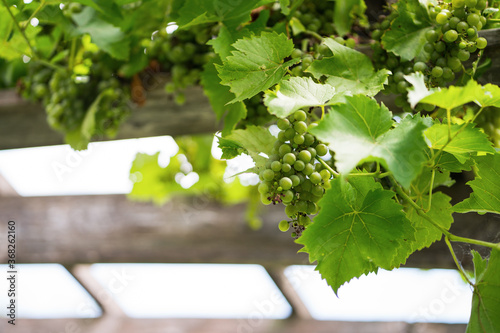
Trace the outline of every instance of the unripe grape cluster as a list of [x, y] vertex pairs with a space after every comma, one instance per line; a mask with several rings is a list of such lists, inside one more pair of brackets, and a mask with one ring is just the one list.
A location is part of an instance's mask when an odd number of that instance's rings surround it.
[[[486, 0], [454, 0], [446, 2], [439, 1], [437, 5], [430, 5], [429, 12], [434, 24], [432, 28], [426, 31], [425, 35], [426, 41], [423, 52], [411, 61], [403, 61], [393, 53], [385, 51], [380, 41], [386, 31], [391, 30], [391, 24], [398, 15], [397, 11], [393, 10], [388, 16], [382, 16], [379, 23], [374, 24], [372, 37], [376, 42], [373, 46], [374, 53], [373, 58], [377, 68], [389, 68], [392, 72], [385, 93], [399, 94], [395, 101], [396, 105], [410, 113], [411, 109], [407, 101], [407, 91], [409, 84], [403, 76], [416, 72], [424, 73], [425, 82], [428, 87], [440, 87], [445, 86], [455, 80], [458, 73], [465, 69], [464, 64], [471, 59], [480, 50], [484, 49], [487, 45], [486, 39], [478, 36], [478, 31], [488, 22], [485, 16]], [[419, 104], [416, 111], [431, 111], [435, 108], [429, 105]]]
[[187, 87], [199, 84], [200, 76], [204, 66], [211, 58], [215, 56], [207, 42], [212, 36], [213, 25], [203, 25], [190, 28], [190, 30], [177, 30], [171, 33], [167, 33], [166, 28], [161, 29], [153, 35], [153, 37], [146, 46], [146, 53], [150, 59], [154, 59], [159, 62], [161, 71], [169, 72], [171, 81], [165, 86], [166, 92], [174, 97], [174, 101], [179, 105], [183, 105], [186, 99], [184, 91]]
[[285, 212], [291, 220], [280, 221], [279, 229], [286, 232], [290, 226], [293, 228], [292, 237], [299, 237], [303, 231], [311, 222], [309, 215], [317, 214], [319, 209], [317, 203], [323, 196], [325, 191], [330, 185], [329, 180], [332, 176], [325, 164], [320, 162], [321, 157], [327, 155], [329, 151], [327, 146], [316, 139], [312, 134], [308, 133], [308, 118], [306, 112], [299, 110], [287, 118], [279, 119], [277, 124], [280, 131], [271, 155], [264, 169], [260, 171], [259, 175], [261, 182], [258, 187], [262, 202], [266, 204], [272, 204], [282, 203], [286, 206]]
[[[28, 75], [24, 78], [20, 88], [23, 97], [43, 104], [45, 108], [49, 125], [55, 129], [66, 133], [79, 129], [89, 109], [103, 91], [106, 91], [96, 104], [97, 110], [95, 114], [95, 134], [113, 136], [122, 122], [130, 112], [129, 102], [129, 93], [124, 85], [113, 74], [110, 69], [103, 69], [104, 65], [95, 59], [87, 75], [83, 76], [75, 75], [72, 71], [66, 68], [53, 69], [35, 61], [29, 64]], [[92, 56], [99, 59], [101, 53], [97, 53]]]

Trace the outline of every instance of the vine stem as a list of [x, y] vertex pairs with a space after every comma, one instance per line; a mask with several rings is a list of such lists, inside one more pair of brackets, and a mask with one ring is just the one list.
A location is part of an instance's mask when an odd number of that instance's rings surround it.
[[31, 21], [45, 5], [45, 1], [47, 0], [42, 0], [40, 4], [37, 9], [33, 12], [27, 21], [28, 23], [25, 25], [24, 29], [26, 29], [27, 24], [29, 24]]
[[460, 242], [478, 245], [494, 249], [500, 251], [500, 243], [494, 243], [463, 237], [457, 236], [451, 233], [440, 225], [435, 222], [426, 214], [424, 210], [413, 201], [400, 187], [401, 186], [396, 185], [395, 188], [398, 194], [402, 198], [414, 208], [416, 209], [418, 214], [435, 227], [442, 232], [449, 241], [456, 242]]
[[306, 34], [307, 34], [317, 39], [321, 42], [323, 41], [323, 37], [317, 33], [313, 31], [306, 30], [302, 32]]
[[6, 0], [2, 0], [2, 2], [6, 8], [8, 12], [15, 24], [17, 28], [22, 35], [31, 51], [33, 56], [36, 56], [36, 52], [32, 45], [31, 44], [24, 30], [20, 27], [19, 23], [16, 19], [10, 8], [7, 3]]
[[434, 185], [435, 177], [435, 168], [433, 168], [432, 171], [431, 177], [431, 181], [429, 191], [428, 197], [429, 195], [429, 201], [428, 206], [425, 212], [427, 212], [431, 210], [432, 204], [432, 197]]
[[[433, 165], [437, 157], [439, 157], [447, 146], [449, 145], [451, 141], [459, 135], [467, 126], [468, 125], [474, 121], [479, 115], [483, 111], [484, 107], [481, 107], [474, 117], [473, 118], [473, 119], [463, 124], [461, 128], [450, 138], [448, 140], [438, 151], [432, 158], [430, 162], [432, 162], [432, 166]], [[448, 121], [449, 125], [448, 128], [450, 132], [450, 118], [448, 114]]]
[[328, 170], [335, 176], [333, 177], [338, 177], [339, 175], [339, 173], [331, 168], [325, 161], [317, 156], [315, 158]]
[[445, 237], [445, 241], [456, 265], [463, 278], [471, 285], [473, 285], [473, 284], [468, 277], [461, 264], [460, 264], [449, 239]]

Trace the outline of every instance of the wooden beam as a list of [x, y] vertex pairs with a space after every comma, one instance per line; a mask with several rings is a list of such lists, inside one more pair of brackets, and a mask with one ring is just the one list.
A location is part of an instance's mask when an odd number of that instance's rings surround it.
[[[212, 133], [222, 128], [216, 121], [215, 115], [202, 91], [201, 87], [189, 87], [186, 92], [187, 99], [185, 105], [178, 107], [164, 91], [165, 75], [148, 76], [144, 81], [147, 101], [145, 106], [140, 108], [132, 106], [132, 113], [128, 120], [123, 124], [118, 132], [116, 139], [122, 139], [170, 135], [174, 136], [204, 133]], [[47, 124], [45, 113], [41, 105], [30, 103], [21, 99], [14, 90], [0, 91], [0, 149], [6, 149], [45, 146], [65, 143], [62, 134], [51, 129]], [[500, 62], [495, 60], [500, 57], [500, 29], [480, 31], [480, 35], [488, 39], [490, 45], [486, 48], [484, 57], [493, 59], [491, 67], [483, 76], [482, 82], [500, 84]], [[392, 110], [398, 110], [393, 101], [394, 96], [386, 96], [380, 95], [380, 99]], [[361, 52], [370, 53], [371, 47], [361, 48]], [[106, 138], [95, 138], [94, 141], [110, 140]]]
[[4, 320], [0, 321], [0, 332], [28, 333], [83, 332], [90, 333], [134, 333], [138, 332], [145, 333], [283, 333], [320, 333], [331, 332], [354, 333], [400, 333], [404, 332], [411, 333], [423, 332], [430, 333], [461, 333], [465, 331], [466, 325], [458, 324], [419, 323], [413, 324], [401, 322], [350, 322], [303, 320], [268, 320], [257, 318], [227, 319], [154, 319], [108, 318], [103, 317], [98, 319], [52, 319], [48, 320], [32, 319], [17, 319], [16, 326], [12, 327]]
[[[131, 202], [123, 195], [103, 195], [98, 196], [47, 197], [3, 197], [0, 201], [0, 221], [16, 220], [17, 229], [17, 262], [22, 263], [58, 263], [68, 265], [101, 262], [106, 263], [114, 262], [119, 263], [135, 262], [154, 263], [249, 263], [260, 264], [268, 268], [299, 264], [308, 264], [308, 255], [296, 252], [301, 248], [290, 237], [289, 233], [280, 233], [276, 224], [285, 217], [283, 206], [267, 206], [262, 213], [264, 222], [261, 230], [251, 231], [244, 221], [245, 205], [225, 206], [199, 198], [172, 201], [161, 207], [147, 203]], [[490, 241], [498, 241], [500, 215], [457, 214], [452, 231], [459, 235]], [[430, 268], [434, 267], [455, 268], [444, 242], [438, 242], [430, 248], [413, 254], [407, 261], [407, 266]], [[457, 244], [459, 258], [467, 262], [470, 248]], [[0, 228], [0, 239], [5, 239], [6, 228]], [[5, 263], [6, 251], [0, 252], [0, 260]]]

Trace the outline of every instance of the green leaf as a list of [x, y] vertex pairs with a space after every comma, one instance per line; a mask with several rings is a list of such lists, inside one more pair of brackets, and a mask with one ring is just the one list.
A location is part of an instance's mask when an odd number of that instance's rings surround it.
[[65, 139], [66, 143], [70, 145], [73, 149], [78, 150], [82, 150], [87, 149], [88, 144], [95, 132], [96, 128], [95, 122], [96, 118], [96, 114], [100, 111], [99, 105], [102, 99], [106, 97], [114, 94], [112, 88], [110, 88], [101, 92], [93, 102], [87, 110], [84, 118], [80, 126], [76, 129], [70, 132], [66, 133]]
[[389, 269], [399, 265], [398, 252], [409, 250], [414, 231], [409, 222], [402, 211], [402, 207], [393, 200], [394, 192], [385, 190], [370, 177], [361, 177], [353, 178], [347, 184], [339, 177], [331, 182], [332, 187], [325, 194], [318, 204], [322, 208], [311, 225], [307, 228], [296, 242], [305, 246], [301, 251], [309, 253], [310, 262], [317, 261], [317, 269], [336, 293], [341, 285], [355, 277], [377, 271], [378, 267]]
[[280, 5], [281, 9], [281, 11], [284, 15], [288, 15], [290, 12], [290, 0], [279, 0]]
[[[407, 208], [407, 217], [411, 222], [416, 231], [415, 236], [416, 239], [412, 246], [413, 251], [420, 250], [425, 247], [429, 247], [433, 243], [441, 239], [442, 235], [441, 231], [427, 221], [424, 217], [419, 214], [415, 208], [409, 205]], [[430, 210], [424, 214], [437, 223], [448, 231], [454, 220], [452, 216], [453, 211], [450, 202], [450, 197], [441, 192], [437, 192], [432, 195]], [[432, 174], [430, 168], [425, 168], [417, 179], [412, 184], [411, 189], [411, 193], [417, 205], [426, 210], [429, 208], [429, 193]], [[436, 170], [433, 189], [443, 185], [448, 186], [452, 185], [449, 172], [442, 173]]]
[[464, 213], [470, 212], [487, 213], [487, 212], [500, 214], [500, 154], [498, 153], [491, 155], [481, 156], [475, 157], [477, 170], [475, 179], [467, 183], [473, 190], [473, 192], [469, 198], [455, 205], [454, 210], [455, 212]]
[[236, 51], [233, 45], [236, 41], [245, 37], [249, 38], [253, 35], [257, 35], [266, 29], [267, 22], [270, 16], [270, 12], [266, 10], [261, 12], [256, 20], [250, 24], [241, 29], [237, 30], [232, 28], [229, 28], [225, 25], [221, 25], [217, 38], [208, 41], [207, 44], [212, 45], [214, 49], [214, 52], [218, 54], [224, 62], [228, 56], [230, 56], [232, 51]]
[[430, 148], [438, 150], [442, 149], [444, 151], [453, 154], [461, 164], [465, 162], [470, 158], [470, 153], [495, 153], [495, 149], [493, 148], [491, 143], [488, 139], [487, 135], [478, 128], [472, 123], [465, 125], [451, 124], [451, 133], [452, 141], [448, 143], [448, 125], [439, 123], [437, 119], [436, 122], [433, 126], [426, 130], [425, 134]]
[[[31, 49], [23, 36], [15, 26], [15, 24], [8, 12], [7, 8], [1, 5], [0, 10], [0, 57], [10, 61], [20, 58], [24, 55], [31, 57], [33, 56]], [[36, 47], [36, 38], [41, 29], [39, 26], [35, 27], [31, 25], [28, 25], [25, 30], [25, 34], [33, 47]], [[10, 9], [15, 16], [18, 12], [18, 9], [14, 7], [10, 7]]]
[[496, 250], [492, 250], [485, 270], [485, 261], [481, 259], [479, 255], [474, 255], [474, 260], [475, 270], [481, 274], [476, 274], [476, 280], [474, 284], [474, 290], [472, 302], [472, 307], [470, 321], [467, 327], [466, 333], [494, 333], [500, 331], [500, 251]]
[[240, 155], [242, 153], [243, 147], [237, 142], [233, 140], [230, 140], [226, 138], [218, 137], [218, 147], [222, 150], [222, 154], [221, 159], [231, 159], [235, 157]]
[[266, 3], [274, 2], [274, 0], [219, 0], [215, 1], [197, 0], [186, 0], [179, 12], [179, 17], [177, 22], [181, 28], [186, 28], [194, 25], [217, 22], [224, 22], [225, 24], [234, 28], [241, 23], [247, 22], [251, 19], [250, 14], [252, 10]]
[[292, 17], [289, 22], [290, 27], [292, 28], [292, 32], [294, 36], [296, 36], [303, 32], [307, 30], [297, 17]]
[[303, 77], [293, 77], [288, 80], [282, 81], [276, 89], [275, 91], [268, 91], [265, 96], [264, 101], [265, 105], [269, 108], [269, 112], [281, 118], [285, 118], [294, 112], [304, 107], [321, 106], [325, 105], [332, 99], [335, 94], [335, 88], [329, 85], [324, 85], [316, 83], [311, 78]]
[[366, 6], [364, 0], [345, 0], [343, 1], [335, 1], [334, 18], [335, 27], [337, 32], [340, 36], [344, 36], [351, 32], [351, 28], [353, 23], [356, 18], [361, 18], [361, 23], [368, 24], [365, 16]]
[[220, 84], [220, 79], [217, 74], [215, 64], [220, 63], [220, 59], [214, 59], [205, 64], [204, 69], [201, 75], [201, 83], [204, 89], [204, 93], [209, 99], [211, 105], [216, 115], [218, 120], [224, 119], [224, 127], [222, 133], [223, 136], [228, 135], [235, 127], [238, 122], [246, 117], [247, 112], [245, 104], [241, 101], [233, 104], [227, 104], [235, 98], [234, 94], [230, 92], [229, 87]]
[[392, 22], [391, 27], [382, 37], [382, 44], [387, 51], [390, 51], [401, 57], [403, 61], [407, 61], [411, 60], [421, 53], [426, 42], [425, 33], [432, 28], [430, 18], [426, 7], [422, 6], [418, 0], [400, 0], [398, 3], [398, 17]]
[[[440, 169], [445, 170], [452, 172], [459, 173], [463, 171], [470, 171], [473, 165], [473, 161], [470, 157], [463, 163], [459, 162], [457, 158], [452, 154], [446, 152], [442, 152], [435, 162], [435, 166]], [[465, 155], [460, 155], [461, 158]]]
[[314, 128], [309, 131], [321, 140], [329, 144], [331, 149], [335, 152], [335, 165], [340, 173], [347, 175], [360, 163], [368, 161], [380, 161], [405, 188], [409, 187], [412, 180], [421, 172], [422, 166], [426, 159], [425, 151], [426, 147], [422, 132], [429, 126], [427, 119], [419, 116], [407, 117], [394, 129], [388, 130], [393, 126], [392, 115], [384, 105], [380, 105], [374, 100], [365, 96], [358, 95], [353, 97], [346, 97], [347, 103], [333, 106], [331, 112]]
[[272, 152], [276, 138], [272, 136], [268, 129], [259, 126], [255, 126], [251, 125], [245, 129], [241, 129], [235, 130], [228, 136], [226, 138], [233, 141], [237, 142], [240, 146], [245, 148], [248, 152], [252, 153], [257, 154], [263, 153], [269, 156], [273, 153]]
[[233, 51], [231, 56], [227, 57], [222, 66], [216, 64], [222, 84], [229, 86], [236, 97], [232, 102], [237, 102], [252, 97], [258, 93], [271, 87], [280, 81], [286, 72], [287, 68], [300, 60], [294, 59], [284, 63], [284, 58], [290, 56], [294, 48], [293, 41], [289, 39], [283, 34], [279, 34], [272, 32], [264, 32], [259, 36], [254, 36], [236, 41], [232, 46], [238, 51]]
[[421, 72], [417, 72], [409, 75], [405, 75], [404, 78], [413, 86], [408, 89], [408, 101], [413, 109], [421, 100], [427, 96], [431, 95], [437, 89], [433, 88], [429, 90], [426, 86], [424, 80], [424, 76]]
[[469, 80], [466, 86], [462, 87], [455, 86], [451, 86], [447, 88], [444, 88], [429, 95], [423, 98], [421, 102], [430, 104], [438, 106], [442, 108], [450, 110], [476, 100], [485, 94], [482, 88], [477, 82], [473, 80]]
[[383, 69], [376, 72], [371, 61], [366, 55], [342, 45], [330, 38], [325, 38], [324, 43], [330, 48], [333, 53], [333, 57], [328, 57], [313, 62], [307, 71], [311, 73], [319, 80], [323, 76], [327, 77], [326, 83], [331, 85], [336, 88], [337, 93], [348, 92], [352, 94], [364, 94], [373, 96], [383, 89], [390, 71]]
[[97, 15], [97, 11], [90, 7], [86, 7], [81, 13], [73, 15], [73, 17], [78, 27], [78, 31], [82, 34], [87, 33], [92, 37], [92, 42], [99, 46], [101, 49], [108, 53], [113, 57], [120, 60], [128, 60], [130, 51], [130, 41], [121, 29], [104, 20]]

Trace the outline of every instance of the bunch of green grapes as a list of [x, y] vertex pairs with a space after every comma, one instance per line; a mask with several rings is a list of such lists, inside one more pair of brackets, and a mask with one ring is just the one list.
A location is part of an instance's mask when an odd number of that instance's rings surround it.
[[45, 108], [49, 125], [55, 129], [66, 133], [79, 129], [90, 107], [96, 102], [97, 111], [95, 113], [95, 134], [113, 135], [126, 117], [130, 113], [129, 100], [129, 92], [121, 82], [112, 73], [105, 65], [97, 60], [100, 53], [90, 55], [96, 60], [90, 67], [88, 75], [82, 76], [75, 75], [72, 70], [62, 67], [54, 69], [34, 61], [30, 63], [28, 74], [24, 79], [21, 88], [21, 94], [27, 99], [42, 103]]
[[204, 66], [214, 55], [210, 46], [206, 44], [214, 32], [214, 25], [203, 25], [194, 27], [189, 30], [177, 30], [168, 34], [166, 28], [160, 30], [154, 34], [152, 39], [146, 47], [146, 52], [149, 58], [157, 60], [160, 64], [161, 70], [169, 72], [171, 76], [171, 80], [165, 87], [166, 92], [175, 96], [175, 101], [179, 106], [185, 103], [185, 99], [184, 91], [187, 87], [199, 84], [200, 76]]
[[275, 116], [270, 114], [265, 106], [263, 102], [263, 93], [260, 93], [249, 99], [244, 102], [247, 110], [247, 114], [245, 118], [238, 122], [237, 128], [245, 128], [249, 125], [264, 125], [276, 120]]
[[[407, 101], [407, 91], [409, 84], [403, 76], [416, 72], [423, 73], [428, 87], [444, 87], [455, 79], [457, 74], [464, 70], [464, 63], [480, 50], [485, 48], [487, 44], [486, 38], [478, 37], [478, 31], [486, 24], [487, 18], [483, 15], [487, 3], [483, 0], [454, 0], [449, 2], [440, 2], [435, 7], [431, 4], [430, 15], [435, 24], [432, 29], [426, 32], [427, 42], [424, 47], [424, 52], [411, 61], [403, 61], [397, 56], [391, 52], [386, 52], [380, 42], [383, 34], [390, 29], [392, 22], [397, 16], [397, 11], [393, 8], [389, 15], [380, 17], [380, 22], [373, 25], [372, 37], [376, 42], [373, 46], [373, 59], [377, 68], [389, 68], [393, 74], [389, 78], [388, 84], [384, 92], [398, 94], [395, 103], [409, 113], [411, 109]], [[432, 111], [434, 107], [423, 104], [419, 104], [416, 111]]]
[[308, 118], [306, 112], [299, 110], [287, 118], [278, 120], [277, 124], [280, 130], [272, 153], [265, 167], [259, 174], [261, 182], [258, 187], [262, 202], [266, 204], [272, 204], [282, 203], [286, 206], [285, 212], [291, 221], [284, 220], [280, 222], [279, 227], [281, 231], [287, 231], [291, 225], [294, 230], [291, 237], [299, 237], [303, 231], [311, 222], [309, 215], [317, 214], [319, 209], [317, 203], [323, 196], [325, 191], [330, 185], [329, 180], [332, 175], [325, 165], [319, 161], [320, 157], [328, 154], [328, 147], [316, 139], [312, 134], [308, 133]]

